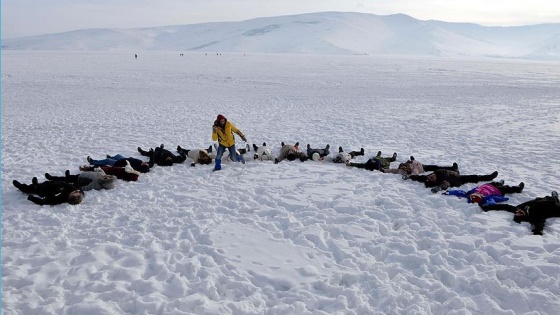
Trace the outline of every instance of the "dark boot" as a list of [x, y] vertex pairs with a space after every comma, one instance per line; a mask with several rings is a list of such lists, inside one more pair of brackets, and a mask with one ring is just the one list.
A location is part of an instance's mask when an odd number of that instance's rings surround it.
[[26, 184], [22, 184], [16, 180], [14, 180], [13, 183], [14, 186], [19, 190], [24, 193], [28, 194], [32, 194], [36, 192], [36, 190], [37, 184], [28, 185]]
[[488, 175], [479, 176], [484, 179], [481, 179], [485, 181], [490, 181], [495, 179], [498, 175], [498, 171], [494, 171], [494, 172]]
[[67, 176], [62, 177], [58, 176], [53, 176], [48, 173], [45, 173], [45, 178], [50, 181], [61, 181], [66, 182]]
[[256, 144], [253, 144], [253, 148], [255, 152], [258, 150], [258, 146], [257, 148]]
[[28, 186], [23, 184], [22, 184], [18, 181], [17, 180], [13, 180], [13, 185], [19, 190], [23, 192], [25, 192], [25, 186]]
[[344, 152], [341, 146], [339, 146], [339, 151], [337, 152], [341, 153]]
[[[149, 156], [150, 152], [142, 150], [141, 147], [138, 147], [137, 149], [139, 153], [143, 156]], [[110, 157], [109, 155], [108, 158]], [[151, 149], [150, 151], [152, 151]]]
[[494, 183], [494, 187], [495, 185], [500, 191], [503, 195], [514, 193], [521, 193], [524, 187], [524, 183], [522, 182], [517, 186], [501, 185], [498, 183]]
[[517, 187], [517, 193], [521, 193], [523, 191], [524, 187], [524, 182], [521, 182]]

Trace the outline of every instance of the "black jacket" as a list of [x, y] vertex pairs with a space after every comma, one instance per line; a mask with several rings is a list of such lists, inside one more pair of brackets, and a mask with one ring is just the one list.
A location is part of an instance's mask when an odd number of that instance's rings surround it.
[[525, 221], [531, 223], [534, 227], [532, 232], [537, 235], [541, 235], [547, 218], [556, 217], [560, 217], [560, 203], [557, 198], [550, 196], [537, 198], [518, 205], [516, 208], [524, 211], [526, 215], [524, 216], [515, 216], [513, 220], [519, 223]]
[[82, 191], [79, 186], [74, 185], [76, 184], [57, 181], [48, 181], [34, 185], [29, 185], [30, 190], [26, 193], [35, 194], [43, 198], [30, 195], [27, 199], [39, 205], [55, 205], [64, 203], [68, 202], [68, 196], [73, 192], [77, 190]]

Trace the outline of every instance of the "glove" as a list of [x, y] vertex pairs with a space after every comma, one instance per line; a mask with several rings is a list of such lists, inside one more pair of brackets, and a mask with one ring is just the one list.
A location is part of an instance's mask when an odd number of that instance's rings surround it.
[[408, 180], [409, 179], [409, 175], [402, 175], [402, 179], [404, 180]]
[[243, 141], [246, 142], [247, 142], [247, 140], [245, 136], [243, 135], [240, 136]]
[[212, 127], [213, 133], [215, 133], [217, 132], [217, 127], [215, 125]]
[[436, 193], [440, 191], [441, 189], [441, 187], [437, 186], [435, 188], [434, 186], [431, 190], [432, 193]]

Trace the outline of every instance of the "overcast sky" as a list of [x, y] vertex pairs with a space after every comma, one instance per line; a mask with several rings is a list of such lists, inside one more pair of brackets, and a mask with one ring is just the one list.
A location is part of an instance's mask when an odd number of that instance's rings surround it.
[[253, 18], [327, 11], [360, 12], [382, 15], [403, 13], [420, 20], [427, 20], [431, 19], [452, 22], [470, 22], [490, 26], [504, 26], [549, 23], [560, 23], [560, 0], [368, 0], [357, 1], [351, 0], [1, 0], [2, 10], [2, 38], [37, 35], [92, 28], [127, 28], [193, 24], [206, 22], [239, 21]]

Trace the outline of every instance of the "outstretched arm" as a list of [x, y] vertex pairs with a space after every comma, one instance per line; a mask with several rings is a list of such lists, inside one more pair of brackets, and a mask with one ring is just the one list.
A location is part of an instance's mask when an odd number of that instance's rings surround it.
[[539, 218], [539, 219], [530, 223], [533, 223], [534, 227], [532, 230], [533, 234], [536, 235], [542, 235], [543, 230], [545, 225], [545, 219], [543, 218]]
[[43, 198], [39, 198], [39, 197], [33, 195], [29, 195], [27, 199], [38, 205], [42, 205], [41, 206], [45, 204], [45, 202]]
[[427, 178], [427, 176], [425, 175], [410, 175], [408, 178], [414, 181], [422, 182], [426, 182]]
[[517, 209], [517, 207], [507, 204], [483, 204], [479, 203], [479, 205], [482, 209], [484, 211], [490, 211], [494, 210], [498, 211], [501, 210], [511, 212], [511, 213], [515, 213]]

